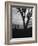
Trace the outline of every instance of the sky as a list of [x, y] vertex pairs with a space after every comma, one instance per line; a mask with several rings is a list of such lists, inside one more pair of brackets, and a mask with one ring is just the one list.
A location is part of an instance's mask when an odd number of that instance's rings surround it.
[[[12, 10], [12, 23], [18, 25], [23, 25], [23, 24], [22, 18], [20, 12], [17, 13], [18, 9], [15, 7], [13, 7]], [[27, 21], [27, 19], [28, 7], [25, 14], [25, 25]], [[31, 17], [29, 22], [28, 27], [32, 26], [32, 17]]]

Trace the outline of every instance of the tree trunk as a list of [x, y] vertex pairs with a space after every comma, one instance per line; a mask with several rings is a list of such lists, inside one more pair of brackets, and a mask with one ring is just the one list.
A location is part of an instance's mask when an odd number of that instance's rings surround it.
[[27, 29], [28, 24], [30, 19], [27, 20], [26, 25], [25, 22], [25, 13], [23, 17], [23, 13], [21, 13], [22, 18], [23, 22], [24, 29]]
[[25, 27], [27, 27], [30, 19], [28, 19], [26, 24]]
[[25, 20], [23, 20], [23, 25], [25, 30]]
[[21, 14], [23, 22], [24, 30], [25, 28], [25, 15], [24, 17], [22, 12]]

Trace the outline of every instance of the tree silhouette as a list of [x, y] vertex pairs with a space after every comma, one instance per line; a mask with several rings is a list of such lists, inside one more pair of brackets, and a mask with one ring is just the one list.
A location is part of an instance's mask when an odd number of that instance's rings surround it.
[[27, 18], [28, 19], [26, 25], [25, 22], [25, 15], [27, 8], [16, 8], [19, 10], [16, 12], [20, 12], [23, 22], [24, 29], [27, 29], [28, 24], [31, 16], [32, 16], [32, 8], [30, 12], [30, 8], [28, 9]]

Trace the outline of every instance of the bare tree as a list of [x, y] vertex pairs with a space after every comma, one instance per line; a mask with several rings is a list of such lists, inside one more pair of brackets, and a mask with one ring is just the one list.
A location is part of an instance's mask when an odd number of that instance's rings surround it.
[[[23, 9], [25, 8], [16, 8], [19, 10], [16, 12], [20, 12], [23, 22], [24, 29], [28, 29], [27, 28], [30, 18], [32, 15], [32, 8], [31, 10], [31, 12], [30, 10], [27, 14], [27, 18], [28, 18], [26, 25], [25, 22], [25, 15], [27, 8]], [[28, 11], [30, 9], [30, 8], [29, 7]]]

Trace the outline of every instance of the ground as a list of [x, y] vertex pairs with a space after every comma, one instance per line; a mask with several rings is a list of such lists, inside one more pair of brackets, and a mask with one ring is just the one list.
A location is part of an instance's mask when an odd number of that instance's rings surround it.
[[32, 37], [32, 27], [31, 27], [27, 29], [14, 29], [13, 27], [12, 32], [12, 37], [15, 38], [21, 38], [28, 37]]

